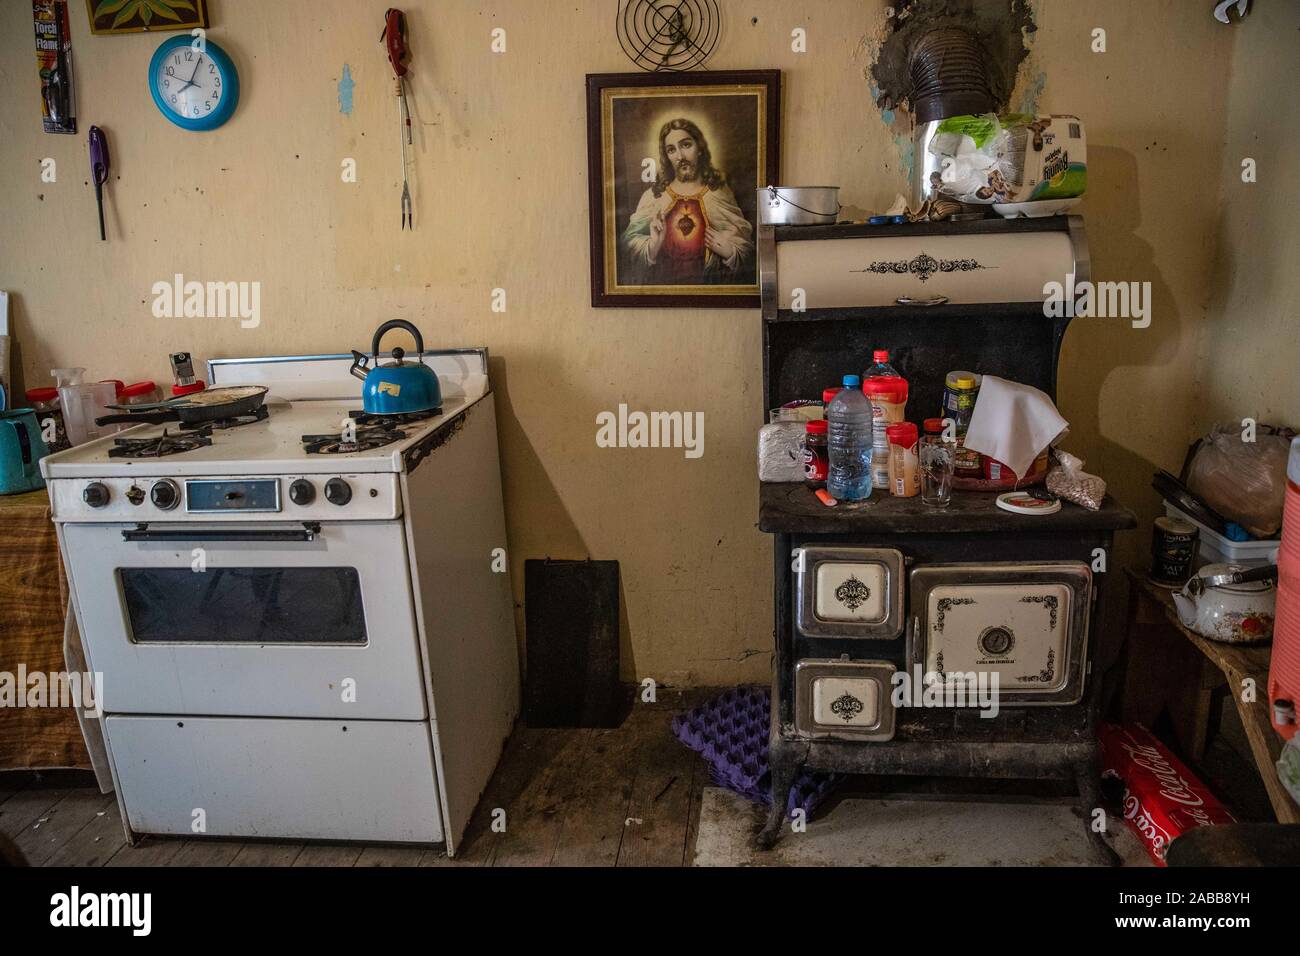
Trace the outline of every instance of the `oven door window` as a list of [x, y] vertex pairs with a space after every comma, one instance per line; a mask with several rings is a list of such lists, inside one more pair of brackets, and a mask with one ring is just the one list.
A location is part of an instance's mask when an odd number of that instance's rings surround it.
[[133, 643], [366, 645], [367, 639], [358, 570], [344, 567], [220, 568], [197, 573], [187, 568], [122, 568], [118, 570]]

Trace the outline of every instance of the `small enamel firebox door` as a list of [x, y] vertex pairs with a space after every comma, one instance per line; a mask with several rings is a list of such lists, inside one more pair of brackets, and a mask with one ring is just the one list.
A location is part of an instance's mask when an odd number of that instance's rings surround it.
[[892, 663], [876, 661], [853, 661], [845, 659], [806, 659], [798, 662], [795, 669], [796, 728], [801, 737], [855, 740], [888, 740], [893, 738], [896, 712], [891, 697], [895, 668]]
[[800, 549], [795, 576], [796, 629], [805, 637], [836, 637], [892, 640], [902, 635], [904, 623], [904, 556], [896, 549], [841, 546], [807, 546]]
[[910, 612], [914, 621], [909, 658], [923, 669], [925, 680], [948, 684], [963, 680], [996, 680], [1001, 704], [1071, 704], [1081, 699], [1086, 673], [1086, 653], [1092, 589], [1091, 571], [1084, 562], [1000, 563], [928, 565], [912, 570], [910, 581]]

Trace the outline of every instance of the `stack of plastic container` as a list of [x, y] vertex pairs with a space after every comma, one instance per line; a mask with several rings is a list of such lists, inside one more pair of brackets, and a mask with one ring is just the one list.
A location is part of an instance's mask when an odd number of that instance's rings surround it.
[[[1296, 705], [1300, 700], [1300, 437], [1291, 442], [1281, 540], [1278, 562], [1279, 573], [1273, 646], [1268, 684], [1268, 691], [1274, 727], [1287, 740], [1296, 734]], [[1286, 718], [1288, 701], [1290, 717]]]

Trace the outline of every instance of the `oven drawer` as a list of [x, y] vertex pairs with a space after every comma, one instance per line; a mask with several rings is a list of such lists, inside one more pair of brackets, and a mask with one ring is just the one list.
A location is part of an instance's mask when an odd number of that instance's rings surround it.
[[795, 578], [795, 616], [797, 632], [808, 637], [840, 637], [874, 639], [894, 639], [902, 634], [904, 626], [904, 556], [896, 549], [841, 546], [808, 546], [802, 548]]
[[912, 570], [910, 581], [910, 607], [915, 623], [909, 658], [922, 667], [928, 683], [936, 680], [953, 683], [972, 673], [987, 680], [996, 675], [1001, 704], [1071, 704], [1081, 699], [1086, 673], [1086, 655], [1092, 591], [1091, 569], [1082, 562], [996, 563], [928, 565]]
[[400, 522], [326, 522], [311, 541], [249, 541], [227, 524], [206, 538], [204, 525], [183, 523], [159, 527], [182, 537], [156, 541], [126, 540], [130, 525], [63, 525], [64, 558], [70, 570], [82, 640], [92, 669], [104, 674], [102, 709], [108, 713], [406, 720], [426, 718], [427, 708], [404, 535]]
[[[110, 716], [103, 722], [130, 828], [137, 833], [363, 841], [438, 843], [444, 838], [428, 722]], [[204, 830], [194, 829], [201, 810]]]
[[894, 735], [895, 711], [891, 697], [893, 676], [896, 670], [893, 664], [876, 661], [852, 661], [846, 657], [838, 659], [807, 659], [797, 662], [795, 670], [795, 694], [796, 730], [801, 737], [856, 740], [890, 740]]

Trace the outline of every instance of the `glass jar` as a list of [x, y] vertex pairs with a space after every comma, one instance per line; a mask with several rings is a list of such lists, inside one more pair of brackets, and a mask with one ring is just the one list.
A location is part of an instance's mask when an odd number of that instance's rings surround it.
[[[64, 450], [70, 447], [65, 428], [58, 389], [50, 387], [28, 389], [25, 394], [27, 402], [35, 412], [37, 420], [50, 451], [52, 452]], [[48, 426], [51, 422], [53, 426], [52, 434]]]

